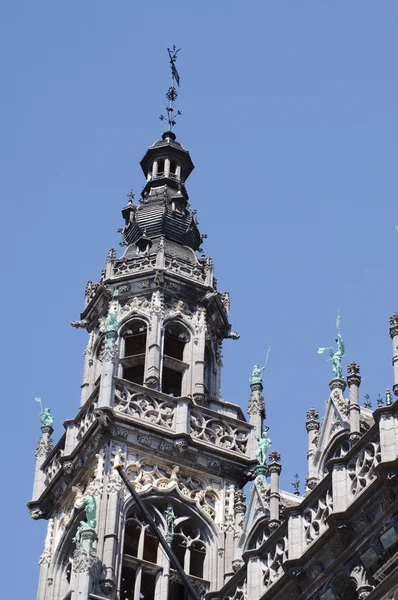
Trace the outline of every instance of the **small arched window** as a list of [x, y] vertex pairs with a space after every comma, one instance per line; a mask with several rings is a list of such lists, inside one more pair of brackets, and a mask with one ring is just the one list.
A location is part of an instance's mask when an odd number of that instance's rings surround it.
[[163, 159], [159, 159], [158, 162], [158, 168], [157, 177], [161, 177], [164, 176], [165, 166], [165, 160]]
[[147, 325], [145, 321], [137, 319], [131, 322], [129, 322], [122, 335], [123, 342], [122, 347], [122, 354], [121, 363], [123, 371], [122, 375], [123, 379], [142, 385], [144, 380], [147, 333]]
[[177, 321], [172, 321], [166, 325], [164, 332], [163, 357], [162, 384], [162, 391], [167, 394], [175, 396], [181, 396], [182, 388], [183, 375], [188, 366], [187, 362], [184, 362], [187, 344], [190, 338], [188, 331], [182, 324]]

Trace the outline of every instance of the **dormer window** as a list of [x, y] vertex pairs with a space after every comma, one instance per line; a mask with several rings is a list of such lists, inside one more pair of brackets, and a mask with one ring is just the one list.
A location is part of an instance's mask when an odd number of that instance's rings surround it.
[[136, 243], [136, 246], [139, 254], [144, 254], [149, 251], [150, 247], [152, 246], [152, 242], [147, 238], [143, 237], [144, 238], [140, 238]]

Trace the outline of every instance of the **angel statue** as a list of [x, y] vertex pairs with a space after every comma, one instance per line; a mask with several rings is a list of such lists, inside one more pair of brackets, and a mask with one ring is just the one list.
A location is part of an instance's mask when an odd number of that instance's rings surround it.
[[266, 455], [271, 445], [271, 440], [268, 436], [269, 426], [264, 426], [262, 432], [261, 437], [258, 437], [254, 430], [254, 436], [258, 443], [258, 447], [256, 453], [256, 459], [259, 465], [263, 466], [266, 465]]
[[343, 357], [345, 353], [344, 341], [342, 336], [340, 332], [340, 315], [338, 314], [336, 321], [336, 326], [338, 331], [337, 336], [335, 340], [337, 347], [335, 351], [332, 347], [322, 348], [318, 348], [318, 353], [319, 355], [323, 354], [326, 350], [330, 350], [330, 358], [327, 360], [332, 362], [332, 366], [334, 374], [336, 378], [342, 379], [343, 377], [341, 362]]

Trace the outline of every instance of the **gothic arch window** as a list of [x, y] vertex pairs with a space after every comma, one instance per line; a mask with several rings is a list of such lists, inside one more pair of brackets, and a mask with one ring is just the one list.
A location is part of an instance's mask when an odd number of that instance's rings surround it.
[[121, 375], [123, 379], [142, 385], [144, 381], [145, 364], [147, 341], [147, 324], [143, 319], [135, 318], [126, 324], [121, 333]]
[[164, 330], [163, 347], [162, 389], [164, 393], [177, 397], [182, 396], [184, 375], [189, 365], [187, 354], [191, 337], [187, 328], [179, 320], [173, 320], [166, 323]]
[[[126, 521], [124, 536], [121, 580], [120, 585], [120, 600], [134, 600], [134, 598], [145, 598], [145, 600], [153, 600], [161, 594], [164, 587], [169, 581], [169, 592], [168, 597], [174, 600], [186, 600], [185, 592], [180, 583], [174, 568], [168, 564], [168, 559], [159, 545], [157, 540], [151, 533], [132, 508]], [[210, 538], [206, 534], [206, 527], [201, 519], [192, 512], [177, 499], [170, 503], [166, 499], [156, 498], [154, 507], [153, 498], [149, 503], [153, 517], [168, 542], [171, 546], [185, 571], [190, 577], [195, 586], [210, 589], [209, 580], [205, 578], [209, 572], [209, 566], [206, 562], [207, 552]], [[163, 579], [163, 574], [169, 572], [171, 576]]]

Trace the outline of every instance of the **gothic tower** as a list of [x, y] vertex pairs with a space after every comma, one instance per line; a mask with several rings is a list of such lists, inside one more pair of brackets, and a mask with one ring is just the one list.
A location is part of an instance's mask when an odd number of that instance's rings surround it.
[[36, 452], [37, 464], [33, 496], [29, 506], [32, 517], [48, 519], [48, 531], [40, 564], [39, 600], [144, 599], [175, 600], [186, 598], [182, 585], [160, 547], [140, 518], [113, 465], [122, 458], [128, 476], [200, 594], [220, 589], [239, 566], [239, 545], [245, 508], [242, 488], [254, 463], [254, 447], [251, 434], [254, 425], [261, 428], [263, 410], [259, 384], [254, 392], [250, 425], [239, 407], [220, 398], [223, 339], [239, 337], [233, 333], [228, 319], [229, 295], [218, 291], [211, 258], [197, 255], [203, 239], [189, 202], [186, 182], [194, 167], [189, 153], [178, 141], [170, 129], [148, 149], [140, 163], [146, 180], [137, 205], [131, 195], [122, 213], [125, 225], [121, 231], [126, 252], [119, 259], [111, 249], [99, 282], [88, 281], [81, 319], [71, 324], [88, 332], [80, 406], [75, 417], [65, 422], [65, 434], [53, 445], [51, 416], [42, 414], [42, 436]]

